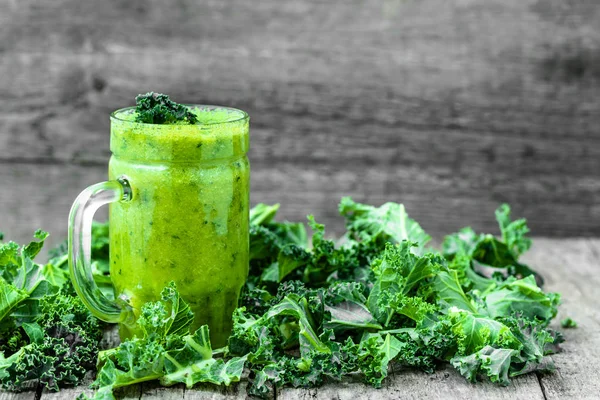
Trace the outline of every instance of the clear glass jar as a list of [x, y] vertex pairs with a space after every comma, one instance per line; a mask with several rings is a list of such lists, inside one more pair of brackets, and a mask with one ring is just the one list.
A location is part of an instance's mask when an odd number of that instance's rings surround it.
[[[239, 293], [248, 275], [249, 163], [246, 155], [249, 147], [249, 118], [243, 111], [222, 107], [191, 105], [191, 109], [198, 117], [198, 124], [156, 125], [135, 122], [134, 108], [120, 109], [111, 115], [111, 157], [109, 165], [109, 182], [92, 186], [82, 193], [84, 200], [99, 190], [106, 195], [92, 196], [105, 204], [110, 196], [110, 271], [117, 301], [112, 303], [88, 286], [95, 286], [84, 273], [86, 256], [81, 264], [73, 256], [78, 291], [95, 314], [102, 319], [121, 322], [121, 338], [136, 334], [135, 321], [144, 302], [159, 300], [162, 289], [172, 281], [176, 283], [179, 292], [195, 314], [194, 329], [203, 324], [209, 324], [213, 347], [225, 346], [232, 327], [231, 314], [238, 304]], [[78, 197], [73, 207], [76, 213], [82, 207]], [[77, 224], [71, 212], [73, 230], [77, 231]], [[83, 236], [82, 247], [84, 254], [86, 244]]]

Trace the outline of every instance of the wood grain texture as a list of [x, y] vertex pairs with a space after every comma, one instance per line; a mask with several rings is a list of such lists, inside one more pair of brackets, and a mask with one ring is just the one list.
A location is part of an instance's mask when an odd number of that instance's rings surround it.
[[82, 395], [88, 396], [88, 398], [93, 398], [94, 390], [90, 389], [89, 386], [93, 380], [89, 373], [80, 386], [72, 388], [66, 388], [62, 389], [58, 392], [50, 392], [46, 390], [42, 392], [41, 398], [48, 400], [57, 400], [76, 399]]
[[0, 400], [35, 400], [35, 392], [28, 391], [19, 393], [8, 392], [4, 391], [0, 391]]
[[488, 382], [474, 385], [468, 382], [450, 367], [445, 367], [430, 375], [417, 371], [410, 370], [396, 371], [385, 381], [381, 389], [375, 389], [359, 382], [350, 383], [346, 382], [338, 384], [334, 383], [321, 388], [309, 389], [292, 389], [286, 388], [278, 391], [277, 399], [284, 400], [325, 399], [348, 400], [395, 399], [420, 399], [455, 400], [470, 398], [496, 400], [545, 400], [538, 381], [534, 374], [514, 379], [508, 387], [501, 387]]
[[149, 382], [143, 384], [141, 392], [141, 398], [151, 400], [161, 399], [176, 400], [182, 399], [191, 400], [241, 400], [247, 398], [246, 387], [246, 382], [244, 381], [237, 384], [233, 384], [229, 387], [221, 387], [209, 384], [199, 384], [188, 390], [184, 385], [178, 385], [166, 388], [161, 386], [156, 382]]
[[37, 384], [32, 382], [27, 384], [23, 392], [17, 393], [13, 392], [9, 392], [2, 389], [0, 389], [0, 400], [39, 400], [36, 395]]
[[[338, 215], [337, 204], [342, 196], [351, 195], [358, 201], [379, 205], [387, 201], [403, 202], [411, 216], [439, 240], [444, 233], [451, 233], [468, 224], [478, 231], [487, 230], [497, 233], [493, 212], [499, 202], [492, 200], [483, 200], [465, 194], [476, 189], [467, 184], [460, 190], [452, 177], [436, 177], [414, 168], [385, 172], [375, 166], [366, 168], [352, 164], [342, 170], [325, 163], [307, 168], [300, 168], [292, 163], [280, 163], [275, 169], [267, 163], [254, 162], [252, 166], [251, 183], [251, 199], [253, 204], [258, 202], [281, 203], [279, 218], [295, 221], [306, 221], [306, 214], [313, 213], [317, 220], [326, 224], [328, 235], [339, 236], [344, 230], [343, 219]], [[39, 260], [43, 260], [46, 250], [66, 239], [68, 214], [72, 203], [80, 191], [90, 185], [107, 179], [106, 167], [93, 165], [47, 164], [43, 165], [21, 164], [4, 164], [0, 169], [0, 183], [11, 190], [0, 190], [0, 230], [5, 233], [6, 239], [24, 243], [30, 240], [35, 229], [41, 228], [50, 231], [51, 235]], [[556, 221], [546, 215], [557, 215], [563, 228], [578, 232], [579, 227], [593, 222], [588, 220], [590, 214], [558, 202], [540, 202], [515, 209], [515, 215], [520, 216], [532, 212], [538, 212], [540, 220], [531, 220], [534, 233], [552, 228]], [[403, 182], [398, 194], [391, 192], [389, 186], [398, 181]], [[98, 211], [98, 220], [106, 219], [106, 208]], [[424, 197], [428, 199], [431, 208], [423, 208]], [[434, 184], [423, 186], [423, 179]], [[448, 193], [457, 193], [458, 198], [452, 198]]]
[[[290, 217], [303, 218], [308, 211], [317, 214], [338, 233], [342, 226], [334, 220], [336, 203], [343, 194], [380, 203], [389, 200], [405, 202], [412, 214], [437, 236], [469, 223], [486, 231], [495, 230], [492, 211], [501, 201], [511, 202], [516, 214], [527, 217], [535, 234], [553, 236], [600, 235], [600, 101], [600, 4], [589, 1], [533, 0], [469, 0], [453, 2], [442, 0], [329, 1], [282, 2], [275, 0], [248, 1], [132, 1], [0, 1], [0, 169], [12, 168], [0, 180], [4, 187], [34, 164], [64, 165], [63, 174], [85, 166], [104, 167], [108, 158], [108, 112], [131, 103], [135, 94], [149, 90], [168, 92], [178, 101], [232, 105], [247, 110], [252, 118], [253, 197], [258, 201], [280, 201]], [[35, 181], [20, 188], [24, 197], [34, 196], [28, 208], [40, 212], [44, 207]], [[91, 168], [82, 168], [72, 179], [92, 182], [100, 174]], [[63, 190], [53, 202], [69, 204], [75, 190]], [[12, 200], [0, 199], [0, 225]]]

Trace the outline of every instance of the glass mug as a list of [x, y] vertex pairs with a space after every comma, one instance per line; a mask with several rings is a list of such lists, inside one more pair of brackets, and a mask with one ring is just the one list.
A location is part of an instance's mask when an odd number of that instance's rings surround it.
[[[188, 302], [195, 316], [192, 329], [208, 323], [213, 347], [224, 347], [232, 327], [231, 317], [248, 274], [249, 250], [249, 163], [246, 155], [249, 147], [249, 116], [241, 110], [223, 107], [191, 105], [191, 109], [198, 117], [197, 124], [150, 124], [135, 122], [134, 107], [117, 110], [111, 114], [109, 180], [86, 188], [73, 203], [69, 219], [69, 263], [73, 284], [79, 296], [94, 315], [105, 321], [120, 324], [120, 335], [123, 340], [138, 333], [135, 322], [145, 302], [159, 300], [163, 288], [174, 280], [183, 299]], [[99, 207], [109, 203], [110, 272], [115, 291], [115, 301], [104, 296], [94, 281], [91, 266], [91, 228], [93, 215]]]

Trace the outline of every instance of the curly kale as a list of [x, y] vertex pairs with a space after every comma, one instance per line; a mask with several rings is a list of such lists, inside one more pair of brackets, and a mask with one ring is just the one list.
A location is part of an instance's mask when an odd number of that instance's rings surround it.
[[[469, 227], [446, 237], [441, 251], [425, 248], [430, 237], [407, 213], [402, 204], [387, 203], [378, 208], [344, 198], [338, 209], [346, 221], [347, 232], [339, 244], [325, 237], [325, 227], [309, 215], [308, 224], [313, 233], [310, 242], [304, 224], [275, 220], [279, 205], [259, 204], [251, 210], [249, 276], [241, 294], [240, 307], [233, 312], [233, 329], [226, 349], [212, 351], [207, 325], [190, 332], [193, 314], [172, 284], [165, 288], [159, 301], [144, 304], [138, 323], [141, 335], [98, 354], [100, 368], [95, 383], [97, 398], [113, 398], [113, 389], [156, 378], [165, 386], [183, 382], [189, 387], [201, 381], [225, 386], [238, 381], [244, 368], [250, 369], [248, 394], [272, 398], [274, 388], [285, 386], [312, 387], [340, 379], [349, 374], [360, 374], [367, 384], [380, 388], [393, 364], [433, 372], [438, 365], [450, 363], [470, 382], [485, 379], [506, 386], [512, 377], [536, 371], [553, 371], [554, 365], [549, 355], [559, 351], [562, 335], [548, 327], [556, 316], [560, 295], [542, 291], [540, 275], [518, 259], [531, 246], [525, 219], [511, 220], [509, 207], [503, 204], [496, 212], [500, 235], [477, 234]], [[35, 378], [49, 389], [76, 384], [95, 361], [101, 332], [99, 324], [76, 298], [67, 280], [65, 248], [55, 251], [50, 263], [43, 267], [32, 262], [47, 234], [38, 230], [35, 241], [22, 248], [11, 242], [0, 245], [0, 366], [0, 384], [16, 391]], [[112, 291], [108, 274], [108, 226], [95, 225], [95, 279]]]
[[402, 204], [387, 203], [378, 208], [343, 198], [339, 212], [345, 217], [348, 231], [341, 246], [324, 237], [324, 227], [309, 216], [309, 226], [313, 229], [312, 248], [302, 245], [286, 234], [286, 222], [273, 222], [278, 206], [258, 205], [251, 215], [251, 287], [243, 298], [242, 305], [234, 314], [234, 329], [229, 341], [229, 354], [247, 357], [247, 364], [251, 371], [249, 394], [268, 397], [274, 388], [286, 385], [308, 387], [319, 385], [328, 380], [337, 380], [349, 373], [361, 373], [367, 383], [379, 388], [386, 377], [389, 365], [394, 364], [433, 372], [438, 364], [449, 362], [468, 379], [474, 381], [482, 377], [506, 385], [511, 377], [530, 372], [553, 370], [552, 360], [547, 355], [557, 351], [563, 336], [548, 328], [548, 324], [556, 315], [560, 295], [544, 292], [539, 286], [540, 276], [517, 259], [532, 243], [526, 236], [528, 230], [524, 220], [511, 221], [509, 206], [501, 205], [496, 214], [502, 236], [477, 235], [468, 227], [446, 238], [442, 253], [424, 247], [430, 238], [415, 221], [409, 218]]
[[279, 205], [268, 206], [264, 204], [258, 204], [250, 213], [250, 272], [246, 287], [250, 291], [256, 287], [267, 290], [274, 294], [278, 284], [293, 280], [299, 280], [312, 287], [324, 286], [328, 281], [357, 281], [366, 283], [371, 277], [369, 265], [385, 247], [385, 241], [360, 242], [350, 239], [341, 246], [337, 246], [332, 240], [326, 239], [324, 225], [317, 223], [313, 216], [308, 215], [308, 225], [313, 231], [311, 243], [313, 248], [308, 250], [308, 241], [305, 227], [302, 223], [282, 222], [273, 221]]
[[0, 246], [0, 289], [2, 296], [0, 303], [0, 332], [0, 385], [9, 390], [18, 391], [28, 387], [29, 382], [34, 381], [50, 390], [57, 390], [61, 387], [78, 385], [87, 372], [95, 368], [99, 344], [102, 337], [102, 328], [99, 322], [88, 310], [76, 295], [70, 283], [66, 265], [66, 255], [56, 251], [51, 261], [43, 266], [34, 262], [33, 258], [39, 253], [48, 234], [37, 230], [34, 236], [38, 240], [21, 247], [13, 242], [9, 242]]
[[36, 380], [50, 390], [56, 391], [61, 387], [78, 385], [84, 377], [87, 371], [94, 369], [99, 349], [99, 343], [102, 337], [102, 329], [97, 319], [90, 314], [79, 298], [61, 293], [43, 298], [40, 303], [40, 314], [35, 323], [25, 323], [23, 327], [29, 339], [29, 344], [24, 346], [7, 359], [12, 362], [4, 367], [0, 376], [1, 385], [10, 390], [21, 390], [28, 381]]
[[136, 97], [136, 122], [152, 124], [171, 124], [181, 122], [185, 122], [194, 125], [197, 121], [197, 117], [187, 106], [173, 102], [168, 95], [151, 92], [145, 94], [141, 94]]

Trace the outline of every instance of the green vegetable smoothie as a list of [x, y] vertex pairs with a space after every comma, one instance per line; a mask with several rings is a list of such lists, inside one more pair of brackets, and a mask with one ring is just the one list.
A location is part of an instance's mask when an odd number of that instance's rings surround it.
[[[239, 294], [248, 274], [249, 163], [246, 154], [249, 146], [248, 117], [243, 111], [221, 107], [188, 106], [197, 118], [197, 123], [151, 124], [136, 122], [135, 108], [118, 110], [111, 116], [111, 157], [109, 165], [110, 180], [125, 176], [132, 189], [132, 201], [111, 203], [110, 208], [110, 270], [116, 296], [127, 299], [138, 317], [142, 304], [160, 299], [160, 292], [170, 281], [174, 281], [182, 297], [190, 306], [195, 315], [193, 330], [203, 324], [209, 324], [213, 347], [225, 346], [232, 327], [231, 315], [238, 303]], [[121, 326], [121, 337], [126, 338], [136, 334], [136, 328]]]

